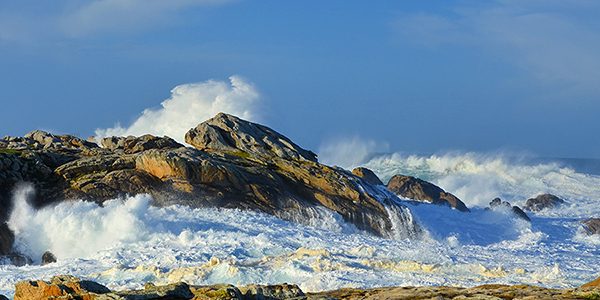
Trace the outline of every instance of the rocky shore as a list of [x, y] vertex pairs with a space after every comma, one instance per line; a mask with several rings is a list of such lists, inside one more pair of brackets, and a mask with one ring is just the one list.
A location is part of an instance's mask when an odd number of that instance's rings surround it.
[[448, 287], [388, 287], [368, 289], [343, 289], [314, 293], [305, 293], [297, 286], [284, 283], [276, 285], [251, 285], [239, 287], [223, 284], [204, 286], [189, 285], [183, 282], [175, 283], [159, 286], [148, 283], [143, 290], [113, 291], [104, 286], [92, 281], [80, 279], [72, 276], [63, 275], [54, 277], [49, 281], [23, 281], [16, 284], [14, 300], [40, 300], [63, 299], [102, 300], [114, 299], [125, 300], [191, 300], [214, 299], [261, 300], [296, 299], [298, 300], [309, 299], [315, 300], [320, 299], [399, 299], [440, 299], [506, 300], [527, 299], [600, 299], [600, 292], [597, 283], [593, 282], [579, 288], [567, 289], [550, 289], [526, 285], [509, 286], [505, 285], [484, 285], [472, 288]]

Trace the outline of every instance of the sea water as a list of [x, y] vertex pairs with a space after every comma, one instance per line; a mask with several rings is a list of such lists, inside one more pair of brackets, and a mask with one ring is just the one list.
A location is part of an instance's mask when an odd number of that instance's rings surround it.
[[[598, 161], [531, 159], [469, 153], [421, 156], [395, 154], [378, 156], [360, 165], [370, 168], [385, 182], [395, 174], [411, 175], [434, 183], [457, 196], [472, 210], [469, 214], [447, 208], [399, 198], [426, 232], [418, 239], [395, 240], [380, 238], [358, 230], [335, 213], [322, 214], [326, 221], [307, 226], [285, 221], [263, 213], [226, 209], [193, 209], [181, 206], [159, 208], [150, 206], [150, 196], [144, 195], [107, 201], [102, 208], [90, 202], [76, 201], [67, 202], [35, 211], [25, 201], [32, 189], [24, 185], [15, 194], [10, 226], [16, 233], [16, 248], [34, 259], [34, 264], [18, 267], [0, 261], [0, 293], [12, 297], [15, 283], [22, 280], [49, 279], [54, 275], [67, 274], [96, 281], [114, 290], [143, 288], [145, 283], [163, 284], [180, 281], [196, 284], [230, 283], [235, 285], [289, 283], [297, 284], [306, 292], [328, 290], [346, 287], [363, 288], [386, 286], [426, 286], [441, 285], [470, 287], [488, 283], [525, 284], [556, 288], [574, 287], [595, 279], [600, 273], [600, 236], [586, 234], [578, 220], [600, 216], [600, 170]], [[551, 193], [566, 201], [560, 208], [538, 212], [528, 212], [531, 222], [519, 219], [507, 209], [484, 210], [495, 196], [522, 207], [527, 199], [543, 193]], [[55, 263], [39, 266], [42, 254], [49, 249], [59, 260]]]

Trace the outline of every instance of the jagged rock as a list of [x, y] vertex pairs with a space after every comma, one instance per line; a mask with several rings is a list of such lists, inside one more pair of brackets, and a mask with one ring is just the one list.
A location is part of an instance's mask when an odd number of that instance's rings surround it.
[[290, 299], [305, 296], [304, 292], [296, 285], [293, 285], [284, 283], [283, 284], [271, 285], [266, 286], [260, 285], [249, 285], [238, 288], [245, 299], [254, 299], [258, 300], [273, 299]]
[[352, 172], [353, 174], [360, 177], [364, 179], [368, 182], [374, 185], [384, 185], [383, 183], [374, 172], [369, 169], [362, 167], [357, 167], [359, 168], [355, 168]]
[[564, 203], [565, 201], [553, 195], [549, 194], [544, 194], [542, 195], [538, 195], [537, 197], [528, 199], [525, 206], [523, 210], [528, 211], [540, 211], [546, 209], [554, 208]]
[[171, 138], [166, 136], [162, 137], [158, 137], [147, 134], [140, 137], [129, 136], [127, 137], [109, 137], [101, 139], [101, 143], [103, 147], [112, 151], [121, 150], [127, 154], [131, 154], [140, 152], [151, 149], [175, 149], [185, 147]]
[[327, 219], [323, 206], [337, 213], [358, 228], [380, 236], [403, 238], [419, 236], [421, 230], [396, 196], [347, 171], [319, 164], [314, 153], [301, 148], [282, 135], [267, 127], [224, 114], [220, 114], [187, 132], [186, 141], [199, 149], [184, 147], [167, 137], [159, 138], [148, 135], [140, 137], [108, 138], [102, 141], [105, 148], [98, 148], [95, 144], [69, 136], [57, 136], [39, 131], [31, 132], [27, 138], [6, 138], [3, 143], [23, 147], [23, 150], [7, 149], [8, 153], [0, 152], [1, 169], [0, 179], [0, 213], [9, 209], [10, 190], [19, 182], [30, 181], [37, 193], [32, 201], [37, 207], [66, 199], [79, 199], [102, 203], [106, 200], [123, 196], [144, 193], [152, 195], [152, 205], [163, 206], [176, 204], [194, 207], [218, 207], [257, 210], [288, 220], [308, 224], [315, 224], [314, 218]]
[[462, 201], [453, 195], [444, 191], [443, 189], [433, 184], [411, 176], [395, 175], [388, 181], [387, 188], [395, 194], [410, 199], [425, 201], [438, 205], [446, 205], [463, 212], [471, 212]]
[[85, 157], [62, 165], [55, 169], [56, 173], [68, 179], [77, 175], [105, 171], [110, 171], [135, 168], [135, 158], [130, 155], [110, 155], [106, 156]]
[[590, 218], [585, 220], [579, 221], [579, 223], [581, 223], [588, 234], [600, 234], [600, 218]]
[[145, 171], [134, 169], [128, 169], [124, 170], [119, 170], [108, 173], [102, 180], [102, 182], [112, 189], [132, 195], [141, 194], [151, 194], [159, 190], [163, 183], [160, 179]]
[[311, 151], [307, 150], [301, 148], [286, 137], [267, 127], [242, 120], [234, 116], [221, 113], [207, 121], [188, 131], [185, 136], [185, 142], [200, 150], [211, 152], [212, 151], [223, 152], [245, 156], [246, 155], [259, 158], [269, 158], [278, 157], [284, 159], [301, 160], [313, 162], [317, 162], [316, 154]]
[[190, 290], [194, 296], [193, 300], [210, 299], [258, 299], [256, 298], [244, 298], [242, 294], [238, 288], [232, 285], [226, 284], [214, 284], [216, 285], [202, 286], [190, 286]]
[[60, 149], [64, 148], [84, 150], [85, 149], [98, 148], [98, 145], [94, 143], [69, 135], [62, 135], [58, 136], [47, 132], [38, 130], [33, 130], [35, 131], [30, 132], [23, 137], [23, 142], [27, 143], [27, 146], [34, 148], [56, 149]]
[[[154, 204], [159, 205], [184, 204], [193, 207], [221, 207], [245, 209], [256, 209], [289, 220], [302, 223], [308, 223], [308, 216], [316, 217], [315, 205], [326, 207], [338, 213], [348, 222], [355, 224], [358, 228], [383, 236], [390, 237], [392, 225], [386, 206], [382, 203], [387, 201], [388, 205], [397, 206], [392, 211], [401, 215], [402, 207], [396, 204], [390, 196], [382, 193], [363, 180], [342, 171], [313, 162], [273, 158], [267, 166], [262, 163], [231, 155], [218, 155], [187, 148], [166, 151], [153, 149], [139, 154], [136, 161], [136, 168], [147, 172], [170, 184], [178, 193], [175, 198]], [[406, 223], [406, 236], [417, 236], [421, 229], [413, 221], [400, 217]]]
[[510, 209], [512, 213], [520, 218], [529, 222], [531, 222], [531, 219], [517, 206], [512, 206], [509, 202], [505, 201], [503, 201], [499, 198], [495, 198], [489, 203], [489, 207], [484, 209], [487, 210], [491, 210], [500, 208], [504, 207]]
[[57, 260], [53, 253], [49, 252], [51, 251], [46, 251], [42, 256], [41, 265], [44, 266], [44, 265], [56, 262]]
[[9, 228], [7, 223], [0, 221], [0, 255], [8, 255], [11, 251], [15, 238], [14, 234]]
[[63, 298], [65, 299], [72, 299], [78, 297], [74, 299], [94, 299], [100, 294], [110, 293], [110, 290], [104, 286], [89, 280], [81, 280], [75, 277], [67, 275], [61, 275], [59, 276], [55, 276], [48, 282], [40, 280], [36, 281], [22, 281], [15, 284], [15, 293], [14, 300], [37, 300], [56, 299], [51, 297], [72, 296]]

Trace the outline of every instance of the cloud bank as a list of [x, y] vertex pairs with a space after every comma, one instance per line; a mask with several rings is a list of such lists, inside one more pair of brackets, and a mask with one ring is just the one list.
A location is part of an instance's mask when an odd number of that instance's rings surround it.
[[230, 83], [216, 80], [209, 80], [205, 82], [180, 85], [171, 90], [171, 97], [161, 103], [162, 108], [156, 110], [146, 109], [142, 114], [131, 126], [124, 128], [118, 124], [112, 128], [95, 130], [96, 142], [107, 136], [126, 136], [131, 135], [138, 136], [146, 134], [151, 134], [157, 136], [162, 136], [166, 135], [182, 143], [184, 142], [184, 135], [190, 129], [222, 112], [232, 114], [249, 121], [259, 122], [261, 114], [261, 97], [253, 84], [247, 82], [239, 76], [230, 76]]

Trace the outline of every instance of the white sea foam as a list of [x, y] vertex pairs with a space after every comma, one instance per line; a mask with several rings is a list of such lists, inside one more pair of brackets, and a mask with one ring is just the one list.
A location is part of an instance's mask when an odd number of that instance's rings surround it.
[[[81, 201], [67, 202], [37, 211], [27, 206], [27, 187], [17, 193], [15, 206], [9, 225], [17, 232], [17, 247], [39, 260], [40, 254], [49, 249], [58, 257], [58, 263], [42, 266], [24, 266], [0, 265], [0, 294], [12, 295], [15, 282], [26, 279], [48, 279], [55, 274], [69, 274], [98, 281], [114, 289], [141, 288], [147, 281], [159, 284], [175, 281], [186, 281], [193, 284], [230, 283], [240, 285], [252, 283], [267, 284], [285, 282], [298, 284], [305, 292], [351, 287], [447, 285], [472, 286], [488, 283], [537, 285], [560, 288], [578, 286], [597, 277], [600, 266], [598, 259], [600, 240], [597, 236], [587, 236], [575, 220], [600, 215], [599, 198], [600, 179], [598, 175], [580, 173], [560, 164], [518, 164], [504, 158], [480, 158], [470, 155], [447, 157], [388, 157], [371, 160], [367, 165], [383, 178], [393, 173], [424, 174], [450, 192], [460, 194], [460, 189], [476, 193], [478, 189], [493, 188], [493, 196], [482, 189], [479, 195], [481, 199], [499, 196], [516, 204], [538, 192], [552, 192], [568, 201], [561, 209], [530, 213], [531, 223], [519, 219], [507, 209], [484, 210], [485, 201], [466, 200], [473, 212], [465, 213], [439, 206], [405, 203], [417, 223], [423, 227], [428, 238], [393, 240], [379, 238], [355, 230], [334, 214], [320, 211], [321, 223], [319, 228], [288, 222], [262, 213], [223, 209], [194, 209], [178, 206], [159, 208], [149, 206], [149, 196], [141, 196], [105, 202], [104, 207]], [[482, 187], [477, 180], [492, 182]]]

